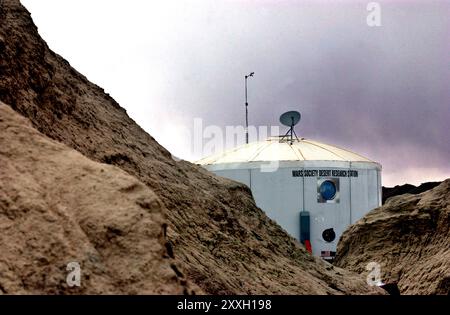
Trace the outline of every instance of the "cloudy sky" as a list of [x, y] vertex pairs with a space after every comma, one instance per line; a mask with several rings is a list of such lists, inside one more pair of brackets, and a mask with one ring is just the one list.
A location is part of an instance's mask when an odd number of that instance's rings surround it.
[[347, 148], [383, 164], [383, 185], [390, 185], [438, 180], [450, 177], [450, 1], [378, 1], [381, 9], [381, 26], [369, 27], [367, 23], [367, 1], [226, 1], [64, 0], [21, 0], [31, 13], [40, 33], [52, 49], [64, 57], [78, 70], [113, 96], [142, 127], [175, 155], [188, 160], [199, 159], [203, 153], [193, 150], [194, 118], [201, 118], [203, 126], [216, 125], [220, 127], [241, 125], [245, 123], [244, 92], [244, 75], [254, 70], [255, 76], [249, 80], [250, 124], [258, 126], [278, 125], [278, 115], [287, 110], [300, 110], [303, 119], [296, 130], [300, 136]]

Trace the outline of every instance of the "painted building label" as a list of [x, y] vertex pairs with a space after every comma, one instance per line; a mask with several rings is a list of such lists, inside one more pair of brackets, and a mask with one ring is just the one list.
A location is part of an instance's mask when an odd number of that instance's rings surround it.
[[328, 169], [324, 170], [318, 169], [319, 170], [311, 169], [306, 169], [304, 170], [293, 170], [292, 172], [292, 176], [295, 177], [318, 177], [316, 176], [323, 177], [331, 176], [334, 177], [358, 177], [358, 171], [356, 170], [332, 170]]

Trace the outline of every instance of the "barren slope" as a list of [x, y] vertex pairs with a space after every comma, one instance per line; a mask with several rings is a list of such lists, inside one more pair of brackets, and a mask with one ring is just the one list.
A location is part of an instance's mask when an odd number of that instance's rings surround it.
[[[166, 221], [161, 203], [153, 192], [133, 177], [116, 167], [91, 161], [67, 146], [51, 140], [41, 134], [24, 118], [0, 101], [0, 293], [66, 294], [75, 293], [103, 294], [138, 293], [159, 294], [163, 293], [180, 294], [188, 291], [186, 280], [178, 276], [179, 271], [167, 252], [163, 232]], [[67, 272], [66, 267], [69, 262], [79, 262], [81, 269], [81, 287], [70, 288], [66, 283]]]
[[367, 263], [372, 261], [377, 262], [381, 265], [382, 280], [386, 282], [396, 282], [402, 294], [450, 294], [450, 178], [438, 186], [419, 195], [406, 194], [390, 198], [385, 205], [372, 211], [363, 218], [347, 229], [344, 233], [338, 245], [336, 265], [358, 272], [364, 272]]
[[176, 258], [189, 278], [207, 293], [262, 294], [267, 293], [314, 294], [365, 293], [374, 292], [359, 276], [334, 267], [308, 255], [301, 245], [289, 236], [256, 206], [248, 188], [244, 185], [215, 176], [199, 167], [183, 161], [179, 162], [173, 160], [170, 154], [136, 124], [114, 100], [76, 71], [63, 59], [51, 51], [40, 37], [27, 11], [15, 0], [3, 0], [0, 9], [0, 99], [11, 105], [14, 110], [29, 118], [37, 129], [48, 136], [64, 143], [94, 160], [116, 165], [143, 182], [156, 193], [166, 207], [169, 222], [168, 236], [172, 244]]
[[419, 185], [420, 186], [415, 186], [410, 184], [398, 185], [394, 187], [382, 187], [382, 202], [383, 204], [391, 197], [408, 193], [409, 194], [418, 194], [424, 192], [433, 188], [439, 185], [442, 182], [426, 182]]

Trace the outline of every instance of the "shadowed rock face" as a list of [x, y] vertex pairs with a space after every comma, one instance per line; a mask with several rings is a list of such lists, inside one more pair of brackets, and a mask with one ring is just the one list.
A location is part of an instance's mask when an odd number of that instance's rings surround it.
[[450, 178], [438, 186], [423, 193], [415, 195], [406, 194], [390, 198], [385, 205], [372, 211], [345, 231], [338, 245], [335, 265], [359, 272], [364, 272], [367, 264], [371, 262], [378, 262], [381, 266], [381, 274], [383, 282], [392, 283], [398, 283], [401, 294], [450, 294]]
[[394, 187], [382, 187], [382, 203], [384, 204], [387, 200], [388, 199], [394, 196], [396, 196], [408, 193], [409, 194], [418, 194], [424, 192], [433, 188], [439, 185], [442, 182], [427, 182], [417, 186], [415, 186], [410, 184], [398, 185]]
[[[174, 294], [189, 293], [189, 288], [184, 278], [177, 275], [177, 268], [165, 246], [164, 227], [167, 223], [162, 203], [150, 189], [129, 174], [114, 166], [93, 162], [76, 151], [44, 136], [31, 126], [30, 122], [0, 101], [0, 212], [0, 292], [7, 294], [27, 293], [42, 294], [137, 294]], [[81, 286], [70, 288], [65, 281], [69, 271], [65, 269], [70, 262], [77, 262], [81, 268]]]
[[[29, 119], [34, 127], [47, 136], [63, 143], [95, 161], [115, 165], [134, 177], [153, 191], [162, 203], [161, 208], [168, 220], [166, 249], [178, 263], [181, 282], [184, 272], [190, 282], [199, 286], [205, 293], [226, 294], [348, 294], [380, 293], [380, 290], [368, 287], [363, 278], [353, 273], [337, 268], [309, 255], [302, 246], [257, 208], [247, 186], [215, 176], [198, 166], [182, 161], [174, 161], [170, 154], [134, 122], [118, 104], [100, 88], [73, 69], [65, 60], [51, 51], [40, 37], [28, 13], [17, 0], [2, 0], [0, 8], [0, 98], [16, 111]], [[105, 209], [95, 210], [90, 207], [91, 211], [101, 211], [107, 221]], [[14, 266], [13, 255], [7, 263]], [[44, 265], [51, 266], [53, 262], [48, 260]]]

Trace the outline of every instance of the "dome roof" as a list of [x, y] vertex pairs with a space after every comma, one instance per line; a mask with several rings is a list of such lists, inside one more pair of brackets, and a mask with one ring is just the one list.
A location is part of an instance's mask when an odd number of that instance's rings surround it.
[[284, 140], [280, 141], [280, 137], [271, 137], [264, 141], [260, 141], [242, 145], [237, 147], [199, 160], [196, 164], [205, 165], [231, 163], [256, 162], [285, 161], [335, 161], [358, 162], [370, 162], [374, 163], [374, 161], [353, 152], [340, 148], [303, 138], [295, 139], [291, 146], [290, 141]]

